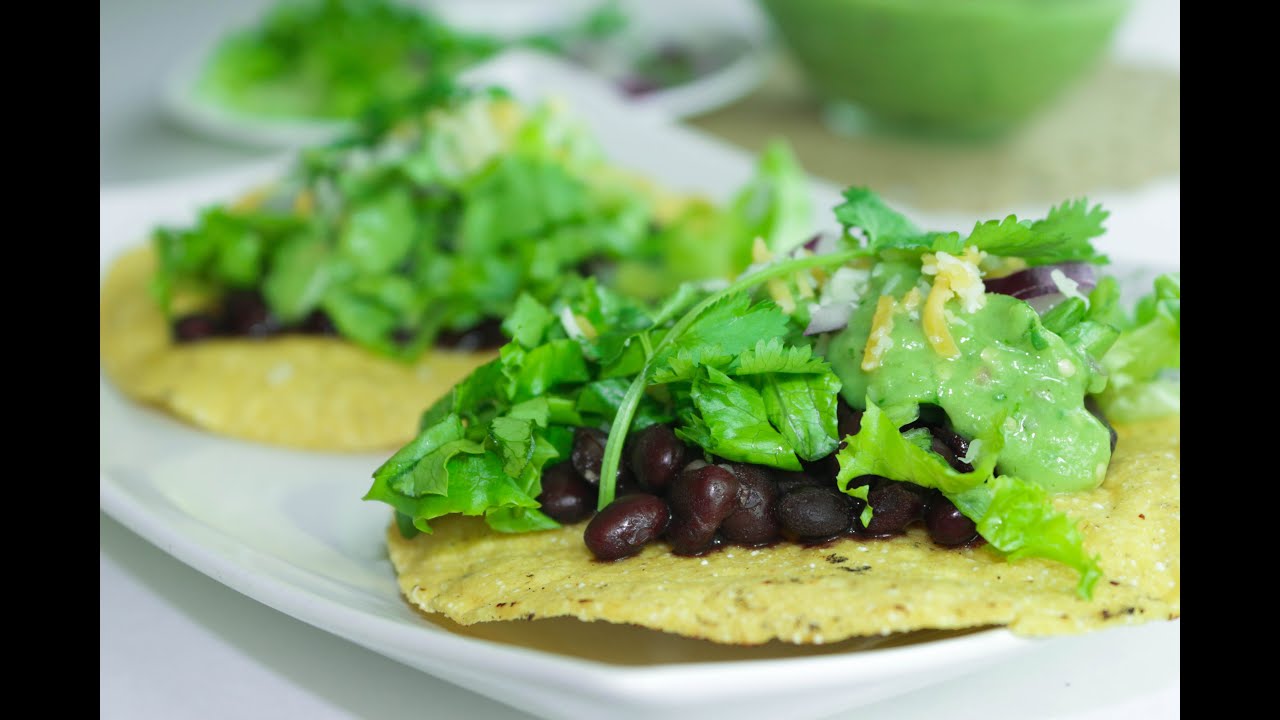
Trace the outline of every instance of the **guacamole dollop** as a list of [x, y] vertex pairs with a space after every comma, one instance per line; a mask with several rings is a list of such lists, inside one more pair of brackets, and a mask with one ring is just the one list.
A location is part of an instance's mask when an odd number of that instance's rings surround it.
[[855, 408], [864, 409], [868, 397], [903, 425], [918, 415], [922, 403], [943, 408], [956, 431], [967, 437], [1003, 437], [998, 470], [1034, 482], [1053, 494], [1093, 489], [1104, 480], [1110, 457], [1109, 430], [1083, 406], [1093, 373], [1088, 356], [1043, 327], [1036, 311], [1027, 303], [1006, 295], [986, 294], [982, 307], [969, 314], [958, 308], [949, 309], [948, 324], [959, 355], [943, 357], [928, 343], [919, 308], [909, 309], [897, 302], [888, 342], [875, 371], [862, 369], [879, 297], [892, 294], [893, 285], [901, 289], [898, 300], [913, 289], [929, 290], [920, 271], [898, 262], [872, 273], [865, 298], [852, 313], [848, 326], [832, 338], [826, 357], [842, 384], [841, 395]]

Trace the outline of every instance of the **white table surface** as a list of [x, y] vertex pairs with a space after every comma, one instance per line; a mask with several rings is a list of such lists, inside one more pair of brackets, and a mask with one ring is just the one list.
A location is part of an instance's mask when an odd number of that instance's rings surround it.
[[[166, 718], [454, 718], [515, 720], [529, 715], [411, 669], [251, 600], [177, 561], [103, 514], [100, 520], [100, 714], [102, 718]], [[1115, 633], [1112, 651], [1090, 664], [1079, 663], [1073, 639], [968, 677], [836, 716], [861, 720], [936, 720], [940, 713], [946, 718], [1093, 720], [1172, 718], [1180, 716], [1180, 633], [1162, 624]], [[159, 112], [158, 87], [166, 68], [194, 44], [206, 41], [225, 26], [258, 13], [264, 0], [101, 0], [100, 180], [104, 185], [231, 167], [262, 153], [205, 141], [172, 126]], [[1116, 53], [1176, 66], [1179, 62], [1179, 6], [1177, 0], [1141, 0], [1117, 40]], [[1142, 654], [1126, 648], [1142, 645]]]

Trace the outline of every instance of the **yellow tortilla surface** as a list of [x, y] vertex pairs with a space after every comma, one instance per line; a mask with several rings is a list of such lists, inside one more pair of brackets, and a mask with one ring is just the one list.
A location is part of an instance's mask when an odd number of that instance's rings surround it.
[[100, 311], [100, 356], [107, 376], [132, 399], [160, 407], [204, 429], [233, 437], [305, 449], [348, 451], [391, 449], [415, 437], [420, 413], [480, 364], [494, 357], [496, 353], [430, 352], [414, 365], [383, 358], [335, 337], [289, 336], [260, 340], [232, 338], [177, 345], [171, 340], [168, 323], [146, 289], [155, 267], [154, 252], [146, 246], [119, 257], [112, 266], [102, 288]]
[[595, 562], [582, 541], [584, 523], [538, 534], [505, 535], [488, 530], [481, 519], [452, 516], [432, 521], [434, 533], [404, 540], [393, 524], [388, 531], [388, 548], [404, 596], [424, 611], [441, 614], [460, 624], [566, 616], [584, 620], [631, 624], [722, 643], [757, 644], [775, 639], [795, 643], [825, 643], [847, 638], [928, 629], [958, 629], [1003, 624], [1022, 636], [1073, 634], [1109, 626], [1173, 619], [1180, 616], [1180, 419], [1172, 419], [1117, 428], [1121, 436], [1105, 483], [1094, 491], [1055, 498], [1056, 507], [1079, 520], [1087, 551], [1101, 555], [1102, 576], [1090, 602], [1076, 596], [1077, 572], [1038, 558], [1007, 563], [988, 548], [946, 549], [934, 545], [920, 527], [892, 540], [841, 540], [815, 549], [787, 543], [756, 549], [730, 546], [701, 558], [677, 557], [661, 541], [628, 559], [612, 563]]

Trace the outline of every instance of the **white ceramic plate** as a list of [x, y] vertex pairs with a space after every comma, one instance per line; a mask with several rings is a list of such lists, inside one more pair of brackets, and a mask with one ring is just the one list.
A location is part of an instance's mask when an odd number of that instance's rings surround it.
[[[687, 82], [628, 99], [619, 91], [610, 89], [634, 108], [672, 118], [682, 118], [711, 111], [748, 94], [762, 82], [769, 65], [769, 39], [762, 16], [743, 3], [710, 2], [681, 8], [679, 23], [672, 23], [671, 2], [663, 3], [632, 3], [627, 11], [632, 15], [633, 43], [675, 41], [692, 48], [706, 47], [712, 42], [726, 47], [727, 60], [718, 68]], [[197, 79], [211, 48], [203, 48], [183, 58], [168, 75], [162, 90], [162, 104], [173, 119], [196, 133], [242, 145], [266, 148], [294, 148], [326, 142], [350, 129], [350, 122], [317, 119], [262, 117], [228, 108], [197, 92]], [[458, 27], [510, 36], [547, 26], [564, 16], [574, 17], [564, 6], [552, 15], [555, 5], [509, 0], [434, 4], [432, 10]], [[626, 60], [618, 56], [609, 63], [620, 67], [600, 70], [607, 73], [620, 71]], [[537, 61], [539, 65], [563, 63], [573, 68], [568, 62], [547, 56]], [[579, 15], [591, 4], [581, 4]]]
[[[908, 692], [983, 669], [1011, 657], [1074, 641], [1082, 663], [1127, 631], [1097, 633], [1098, 638], [1032, 641], [995, 629], [963, 635], [922, 634], [903, 639], [854, 641], [806, 650], [777, 645], [755, 650], [727, 648], [634, 628], [556, 620], [460, 628], [416, 612], [401, 600], [382, 542], [389, 512], [382, 505], [360, 502], [372, 471], [386, 456], [304, 453], [222, 438], [195, 430], [152, 410], [130, 403], [100, 376], [100, 498], [102, 510], [175, 557], [248, 596], [313, 625], [466, 688], [546, 717], [637, 718], [677, 710], [704, 718], [815, 717]], [[480, 71], [531, 98], [557, 91], [569, 97], [615, 159], [670, 185], [723, 197], [750, 175], [752, 160], [747, 154], [629, 107], [560, 64], [519, 57], [501, 59]], [[102, 191], [100, 260], [103, 270], [121, 250], [139, 243], [156, 223], [188, 223], [200, 206], [226, 198], [276, 174], [282, 166], [276, 162], [219, 175]], [[1112, 199], [1112, 256], [1177, 264], [1177, 185], [1142, 196]], [[815, 182], [820, 226], [827, 227], [837, 188]], [[923, 224], [938, 227], [960, 226], [913, 212]], [[1170, 622], [1154, 636], [1166, 641], [1180, 626]], [[1152, 232], [1160, 242], [1139, 240]]]

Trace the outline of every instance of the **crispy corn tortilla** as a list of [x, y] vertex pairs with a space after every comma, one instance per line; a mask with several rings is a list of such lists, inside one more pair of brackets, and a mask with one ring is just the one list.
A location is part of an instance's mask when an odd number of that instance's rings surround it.
[[414, 438], [420, 413], [478, 365], [494, 357], [496, 353], [430, 352], [412, 366], [379, 356], [336, 337], [290, 336], [259, 340], [233, 338], [178, 345], [171, 338], [167, 321], [146, 289], [155, 267], [154, 252], [148, 246], [124, 254], [114, 263], [102, 287], [100, 313], [100, 352], [102, 365], [109, 378], [129, 397], [164, 409], [197, 426], [224, 435], [296, 448], [349, 451], [389, 449]]
[[614, 563], [595, 562], [582, 541], [584, 523], [538, 534], [505, 535], [490, 531], [479, 518], [450, 516], [433, 521], [434, 533], [404, 540], [393, 523], [388, 532], [389, 551], [403, 594], [423, 611], [442, 614], [460, 624], [566, 616], [587, 620], [632, 624], [715, 642], [754, 645], [775, 639], [795, 643], [825, 643], [852, 637], [931, 629], [958, 629], [1001, 624], [1027, 636], [1073, 634], [1105, 627], [1180, 617], [1180, 422], [1179, 418], [1118, 428], [1121, 437], [1105, 483], [1094, 491], [1055, 498], [1056, 506], [1080, 521], [1087, 551], [1100, 554], [1103, 573], [1090, 602], [1076, 596], [1077, 572], [1039, 558], [1007, 563], [988, 548], [946, 549], [934, 545], [920, 527], [893, 539], [863, 541], [846, 538], [814, 549], [788, 543], [757, 549], [730, 546], [701, 558], [676, 557], [660, 542], [636, 556]]

